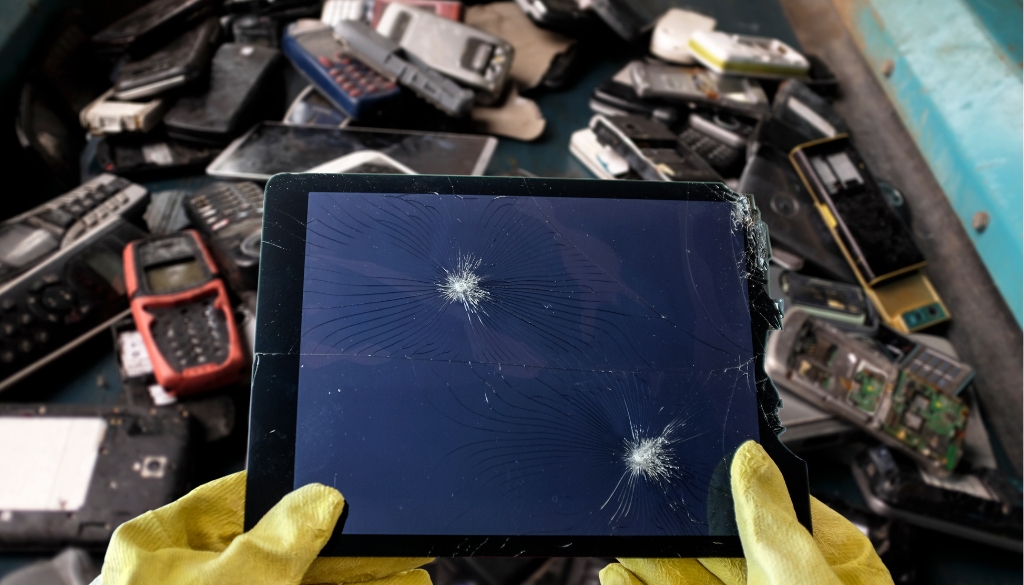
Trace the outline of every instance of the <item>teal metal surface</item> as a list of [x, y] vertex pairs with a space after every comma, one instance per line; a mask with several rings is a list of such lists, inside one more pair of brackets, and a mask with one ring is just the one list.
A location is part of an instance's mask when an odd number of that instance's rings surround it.
[[[1024, 132], [1021, 65], [1021, 2], [999, 0], [834, 0], [847, 24], [956, 211], [1020, 326], [1024, 311], [1022, 277], [1024, 262], [1022, 161], [1024, 157]], [[971, 226], [980, 212], [986, 213], [989, 221], [983, 231]]]

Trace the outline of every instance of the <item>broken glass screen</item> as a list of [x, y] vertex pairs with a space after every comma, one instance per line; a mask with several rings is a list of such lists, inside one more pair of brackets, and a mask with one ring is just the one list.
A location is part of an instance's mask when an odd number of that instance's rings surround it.
[[314, 192], [308, 197], [293, 487], [316, 481], [340, 489], [349, 505], [343, 535], [734, 535], [730, 514], [715, 513], [728, 499], [728, 463], [741, 442], [759, 437], [744, 231], [735, 223], [733, 202]]

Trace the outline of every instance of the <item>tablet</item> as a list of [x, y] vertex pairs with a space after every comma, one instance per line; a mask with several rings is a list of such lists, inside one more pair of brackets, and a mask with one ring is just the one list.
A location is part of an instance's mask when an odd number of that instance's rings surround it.
[[312, 481], [335, 487], [346, 497], [346, 509], [323, 556], [742, 556], [730, 491], [729, 466], [736, 449], [748, 439], [762, 443], [785, 475], [799, 519], [810, 529], [806, 467], [779, 443], [778, 395], [763, 370], [767, 329], [780, 326], [781, 312], [767, 294], [768, 236], [750, 199], [717, 184], [447, 176], [286, 174], [273, 177], [266, 188], [251, 410], [245, 523], [249, 529], [285, 494]]

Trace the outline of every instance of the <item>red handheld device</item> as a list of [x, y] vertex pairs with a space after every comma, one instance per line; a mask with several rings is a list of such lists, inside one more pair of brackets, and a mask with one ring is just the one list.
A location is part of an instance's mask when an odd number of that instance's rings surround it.
[[220, 280], [216, 266], [198, 234], [191, 229], [177, 233], [135, 241], [128, 244], [123, 253], [125, 279], [132, 313], [137, 329], [141, 333], [151, 359], [156, 380], [168, 393], [179, 396], [201, 392], [233, 383], [240, 377], [244, 363], [240, 339], [224, 283]]

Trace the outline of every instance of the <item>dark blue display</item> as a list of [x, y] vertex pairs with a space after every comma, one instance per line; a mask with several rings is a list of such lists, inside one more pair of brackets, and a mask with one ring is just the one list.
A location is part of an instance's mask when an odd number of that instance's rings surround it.
[[702, 535], [731, 533], [730, 523], [712, 514], [728, 499], [728, 461], [741, 442], [759, 437], [743, 230], [734, 224], [732, 203], [721, 201], [692, 201], [335, 193], [309, 193], [294, 478], [295, 488], [314, 481], [339, 488], [350, 506], [342, 534], [483, 535]]

